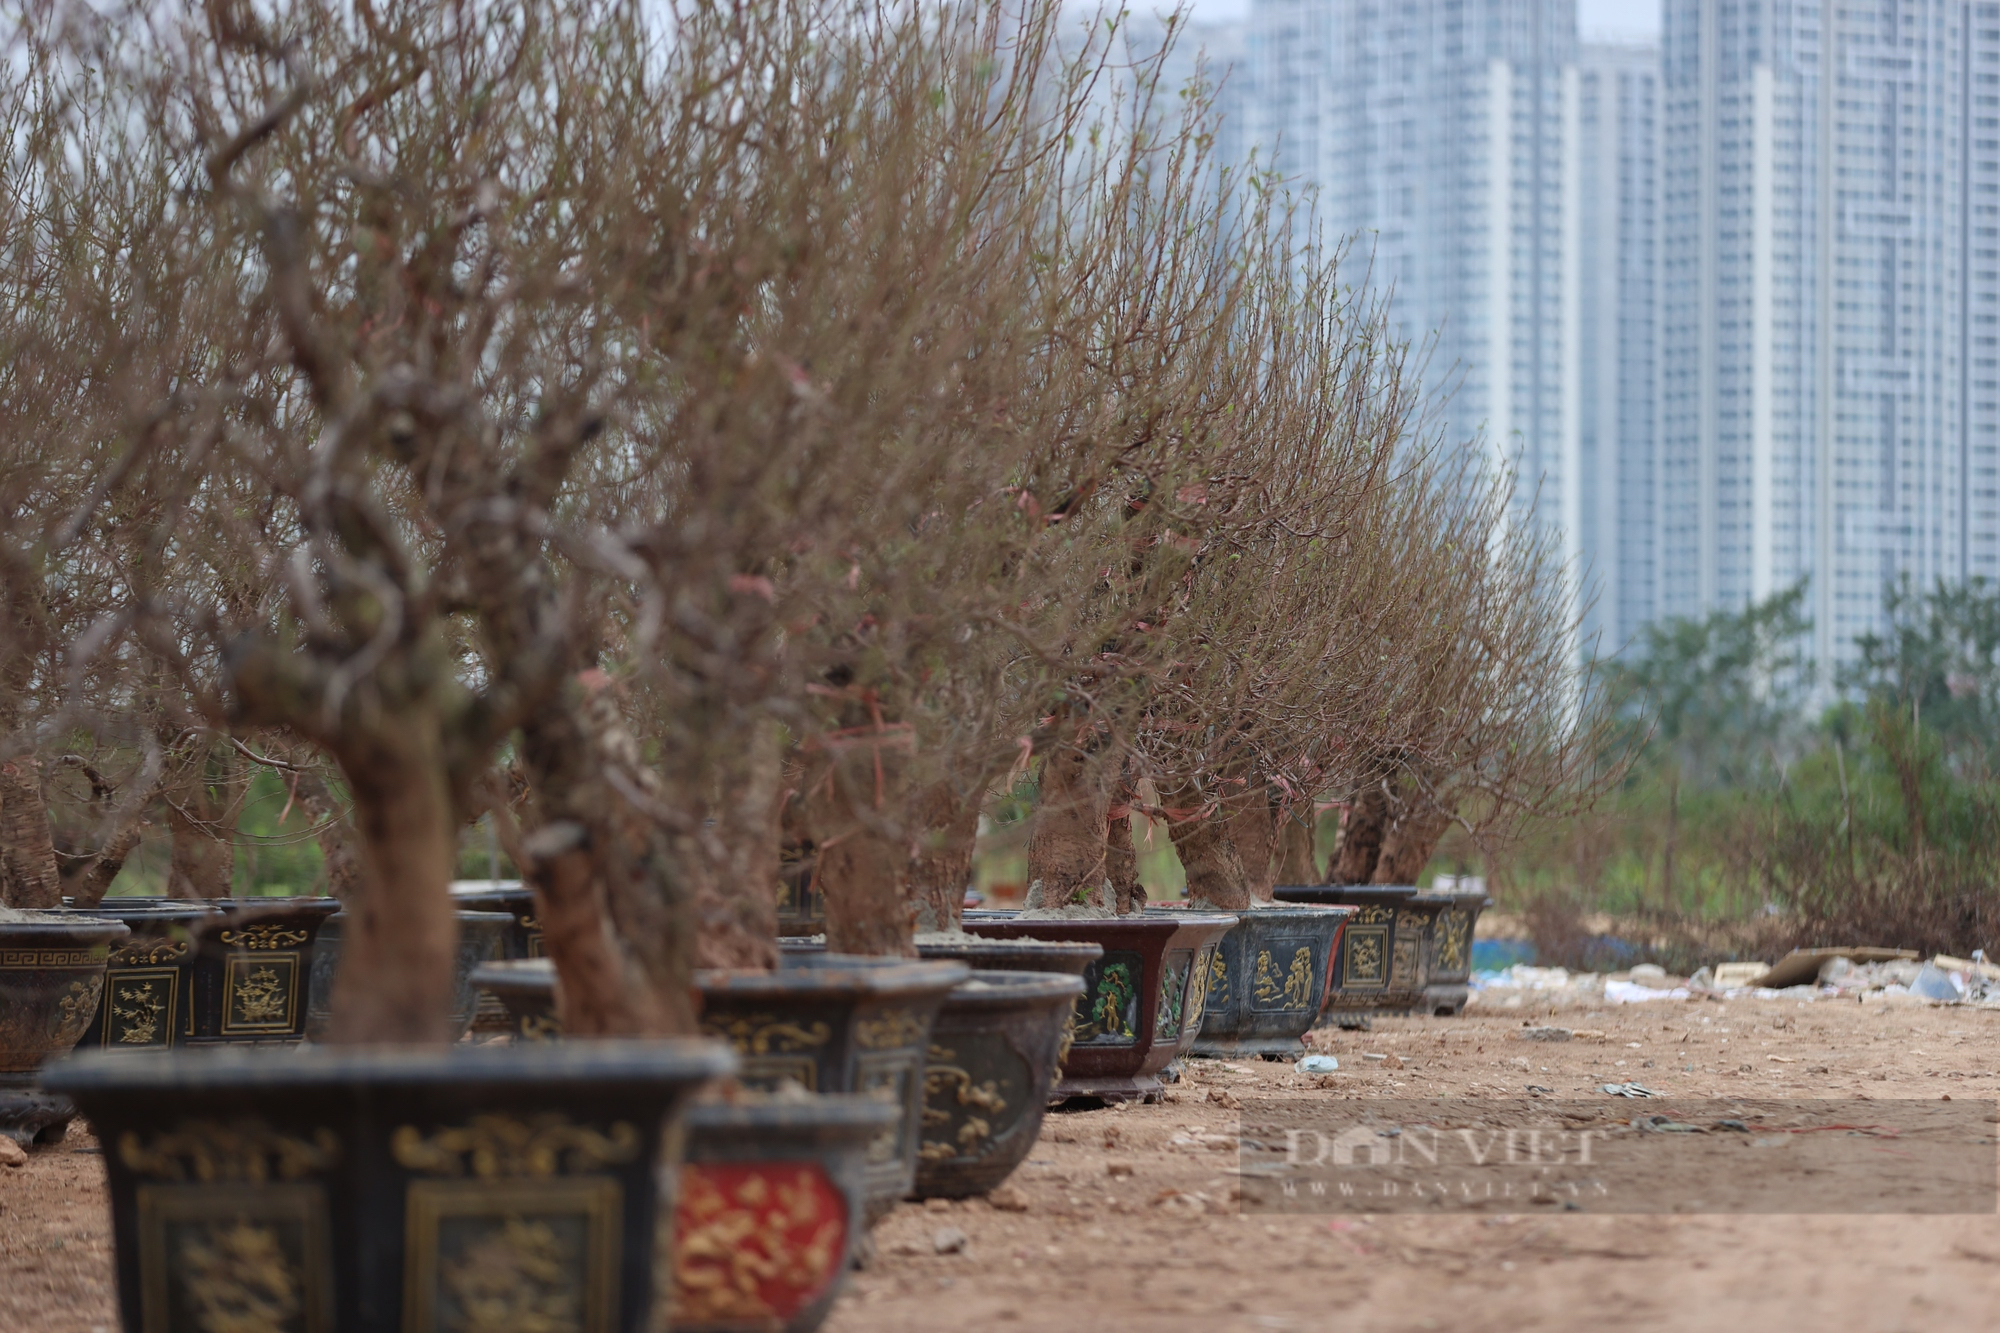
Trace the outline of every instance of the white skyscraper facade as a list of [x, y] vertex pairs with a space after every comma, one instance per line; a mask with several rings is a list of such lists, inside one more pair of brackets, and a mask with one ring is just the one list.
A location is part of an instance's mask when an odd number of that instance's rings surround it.
[[1658, 600], [1657, 527], [1659, 472], [1660, 84], [1659, 48], [1654, 45], [1586, 45], [1580, 48], [1578, 134], [1580, 323], [1580, 547], [1587, 563], [1584, 585], [1596, 595], [1584, 615], [1585, 638], [1601, 654], [1614, 654], [1632, 643], [1656, 613]]
[[1353, 266], [1372, 263], [1368, 281], [1393, 297], [1392, 313], [1403, 334], [1419, 344], [1437, 338], [1427, 369], [1434, 386], [1451, 394], [1444, 416], [1449, 432], [1479, 438], [1519, 479], [1522, 507], [1560, 532], [1565, 555], [1576, 565], [1594, 563], [1582, 552], [1580, 302], [1579, 86], [1574, 0], [1252, 0], [1244, 46], [1246, 138], [1277, 173], [1317, 192], [1318, 223], [1328, 237], [1354, 236]]
[[1690, 615], [1741, 606], [1808, 579], [1817, 658], [1828, 666], [1852, 657], [1854, 636], [1880, 626], [1883, 585], [1905, 573], [1921, 584], [2000, 574], [2000, 344], [2000, 5], [1947, 0], [1880, 0], [1843, 7], [1774, 0], [1666, 0], [1664, 27], [1658, 613]]

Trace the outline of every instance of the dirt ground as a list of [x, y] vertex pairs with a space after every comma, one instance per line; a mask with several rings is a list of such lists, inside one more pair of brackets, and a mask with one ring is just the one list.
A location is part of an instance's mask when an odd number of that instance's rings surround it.
[[[1604, 1215], [1535, 1207], [1476, 1215], [1278, 1216], [1241, 1211], [1234, 1107], [1244, 1098], [1527, 1098], [1529, 1083], [1563, 1099], [1595, 1098], [1637, 1115], [1647, 1104], [1603, 1097], [1601, 1083], [1636, 1081], [1670, 1097], [1860, 1097], [1975, 1102], [2000, 1123], [2000, 1014], [1891, 1003], [1692, 1000], [1537, 1015], [1532, 1008], [1447, 1019], [1378, 1019], [1372, 1031], [1314, 1034], [1343, 1070], [1315, 1079], [1282, 1064], [1195, 1062], [1164, 1104], [1054, 1114], [1002, 1201], [902, 1206], [875, 1231], [879, 1255], [853, 1282], [827, 1327], [834, 1333], [1143, 1325], [1154, 1330], [1431, 1330], [1556, 1333], [1816, 1324], [1886, 1333], [1988, 1327], [2000, 1305], [2000, 1216], [1815, 1215]], [[85, 1133], [0, 1173], [0, 1330], [81, 1333], [116, 1327], [100, 1153]], [[1520, 1040], [1524, 1020], [1602, 1033], [1555, 1044]], [[1763, 1154], [1768, 1172], [1807, 1168], [1790, 1154]], [[963, 1248], [938, 1254], [939, 1232], [963, 1232]]]

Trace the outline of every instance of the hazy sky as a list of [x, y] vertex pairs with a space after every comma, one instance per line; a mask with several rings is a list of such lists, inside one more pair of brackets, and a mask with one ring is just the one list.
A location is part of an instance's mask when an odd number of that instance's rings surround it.
[[[1658, 38], [1660, 23], [1659, 0], [1577, 0], [1580, 32], [1585, 39], [1611, 39]], [[1239, 16], [1249, 8], [1249, 0], [1190, 0], [1195, 14], [1200, 19], [1223, 20]]]

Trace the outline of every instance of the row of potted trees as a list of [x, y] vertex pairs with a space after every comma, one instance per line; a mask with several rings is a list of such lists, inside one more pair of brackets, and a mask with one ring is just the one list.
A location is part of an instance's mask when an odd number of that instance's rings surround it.
[[[1272, 889], [1322, 878], [1303, 826], [1320, 799], [1348, 807], [1333, 884], [1409, 883], [1449, 828], [1476, 839], [1585, 800], [1602, 774], [1589, 700], [1577, 694], [1564, 576], [1484, 454], [1430, 432], [1415, 359], [1273, 180], [1236, 178], [1213, 162], [1205, 92], [1163, 85], [1169, 52], [1132, 49], [1116, 20], [1072, 30], [1053, 4], [928, 7], [773, 0], [656, 10], [615, 0], [453, 6], [277, 4], [30, 18], [17, 35], [0, 266], [0, 900], [63, 939], [20, 955], [62, 985], [10, 1015], [56, 1052], [104, 1013], [98, 1046], [18, 1094], [73, 1096], [104, 1137], [128, 1326], [190, 1328], [254, 1308], [282, 1327], [433, 1328], [483, 1321], [637, 1329], [672, 1302], [683, 1325], [813, 1321], [868, 1220], [930, 1170], [944, 1193], [981, 1189], [1032, 1136], [1003, 1122], [1059, 1093], [1144, 1097], [1219, 1006], [1255, 1025], [1378, 964], [1401, 985], [1405, 907], [1324, 966]], [[333, 906], [106, 905], [106, 892], [153, 824], [172, 830], [175, 897], [227, 891], [232, 800], [255, 769], [307, 814]], [[962, 906], [982, 803], [1017, 782], [1036, 788], [1028, 910], [998, 918]], [[530, 916], [564, 1041], [463, 1044], [477, 965], [526, 951]], [[530, 907], [452, 896], [461, 831], [484, 820], [531, 891]], [[1167, 829], [1189, 878], [1186, 907], [1147, 907], [1133, 850], [1135, 816]], [[824, 904], [824, 949], [780, 949], [777, 883]], [[293, 1038], [310, 1024], [318, 1040], [283, 1060], [238, 1037]], [[661, 1178], [678, 1181], [677, 1227], [655, 1227]]]

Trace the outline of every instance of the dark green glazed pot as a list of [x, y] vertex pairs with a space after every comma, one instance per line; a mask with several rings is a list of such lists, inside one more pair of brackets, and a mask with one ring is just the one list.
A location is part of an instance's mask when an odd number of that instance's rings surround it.
[[1325, 1000], [1344, 926], [1357, 910], [1348, 906], [1281, 904], [1256, 907], [1238, 914], [1241, 922], [1223, 937], [1210, 959], [1201, 1031], [1190, 1050], [1192, 1055], [1221, 1058], [1260, 1057], [1293, 1058], [1303, 1051], [1302, 1037], [1316, 1023]]
[[119, 921], [62, 911], [32, 913], [28, 920], [0, 922], [0, 1132], [23, 1144], [59, 1141], [76, 1112], [68, 1100], [38, 1086], [38, 1073], [45, 1060], [68, 1053], [86, 1033], [99, 1008], [110, 951], [129, 937], [129, 929]]
[[104, 995], [80, 1047], [122, 1050], [164, 1049], [182, 1043], [191, 1030], [198, 926], [219, 915], [219, 909], [208, 900], [125, 899], [107, 898], [98, 908], [78, 909], [80, 915], [115, 918], [127, 926], [132, 934], [109, 955]]
[[75, 1099], [104, 1142], [123, 1325], [149, 1333], [203, 1333], [225, 1327], [324, 1333], [425, 1333], [465, 1328], [562, 1328], [637, 1333], [657, 1327], [652, 1275], [661, 1264], [657, 1205], [660, 1168], [673, 1168], [682, 1106], [704, 1082], [733, 1068], [733, 1055], [715, 1042], [651, 1041], [428, 1050], [308, 1047], [283, 1057], [245, 1049], [82, 1055], [47, 1070], [48, 1086]]
[[1279, 886], [1274, 893], [1279, 902], [1345, 905], [1357, 909], [1344, 930], [1324, 1011], [1331, 1013], [1405, 1013], [1422, 1008], [1427, 980], [1424, 950], [1427, 926], [1444, 904], [1420, 901], [1415, 887], [1368, 885]]
[[1104, 954], [1084, 969], [1085, 992], [1076, 999], [1074, 1037], [1051, 1099], [1059, 1101], [1080, 1097], [1112, 1101], [1157, 1101], [1164, 1090], [1159, 1071], [1192, 1047], [1203, 1021], [1207, 977], [1214, 946], [1239, 919], [1234, 915], [1183, 911], [1137, 913], [1121, 917], [1093, 918], [1024, 917], [1016, 912], [966, 912], [965, 932], [1002, 939], [1026, 938], [1098, 944]]
[[672, 1328], [678, 1333], [743, 1333], [749, 1329], [807, 1333], [821, 1324], [832, 1308], [866, 1227], [866, 1167], [869, 1146], [894, 1128], [900, 1113], [889, 1104], [862, 1096], [815, 1094], [781, 1100], [748, 1095], [732, 1103], [702, 1103], [688, 1110], [685, 1161], [680, 1173], [675, 1217]]
[[916, 1198], [959, 1197], [986, 1193], [1006, 1179], [1034, 1147], [1070, 1036], [1077, 997], [1084, 991], [1078, 974], [981, 970], [953, 989], [936, 1019], [925, 1071], [925, 1100], [915, 1185]]
[[1482, 889], [1428, 894], [1423, 897], [1447, 899], [1447, 904], [1433, 917], [1425, 948], [1428, 977], [1425, 993], [1425, 1010], [1436, 1016], [1451, 1016], [1462, 1012], [1468, 1000], [1473, 941], [1478, 917], [1493, 902]]
[[[472, 981], [472, 972], [481, 964], [501, 958], [517, 928], [516, 916], [506, 912], [461, 910], [456, 913], [460, 939], [455, 960], [455, 985], [449, 1038], [455, 1042], [464, 1036], [471, 1026], [482, 994]], [[340, 911], [323, 923], [316, 941], [310, 981], [306, 1036], [313, 1041], [323, 1041], [331, 1021], [333, 985], [342, 951], [346, 914]]]

